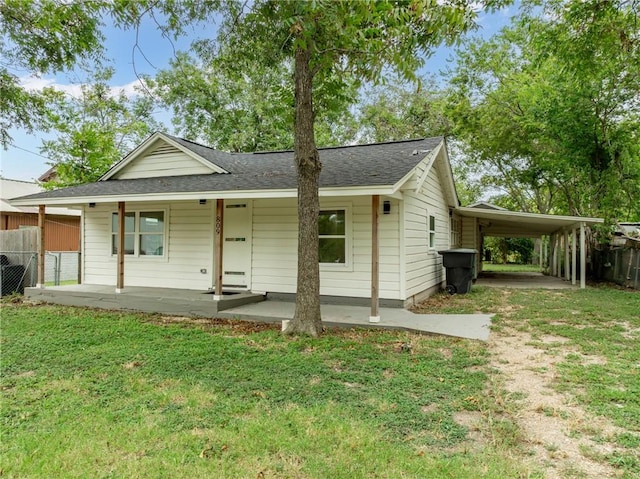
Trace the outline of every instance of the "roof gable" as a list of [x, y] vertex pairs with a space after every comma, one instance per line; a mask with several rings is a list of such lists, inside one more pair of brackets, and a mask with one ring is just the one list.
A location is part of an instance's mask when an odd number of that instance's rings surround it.
[[209, 159], [203, 157], [192, 148], [188, 148], [183, 141], [175, 141], [179, 139], [159, 132], [156, 132], [119, 162], [100, 178], [100, 181], [163, 177], [209, 174], [214, 173], [228, 173], [225, 169], [217, 165]]

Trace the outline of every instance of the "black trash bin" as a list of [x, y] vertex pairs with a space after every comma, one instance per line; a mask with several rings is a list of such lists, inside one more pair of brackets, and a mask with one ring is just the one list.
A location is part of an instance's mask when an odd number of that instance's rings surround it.
[[14, 293], [24, 294], [24, 285], [25, 267], [21, 265], [10, 264], [10, 263], [6, 255], [0, 255], [0, 297]]
[[451, 294], [464, 294], [470, 292], [474, 274], [477, 250], [459, 248], [439, 251], [437, 252], [443, 256], [443, 265], [446, 269], [446, 291]]

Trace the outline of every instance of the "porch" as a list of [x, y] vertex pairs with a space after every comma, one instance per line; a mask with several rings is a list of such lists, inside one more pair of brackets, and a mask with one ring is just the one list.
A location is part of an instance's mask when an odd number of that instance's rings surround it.
[[[279, 323], [293, 318], [295, 306], [294, 302], [267, 299], [264, 295], [245, 293], [225, 295], [220, 299], [214, 299], [214, 295], [207, 291], [141, 287], [129, 287], [117, 294], [112, 286], [80, 284], [42, 288], [26, 288], [25, 295], [26, 300], [72, 306], [91, 307], [105, 309], [138, 311], [180, 316], [191, 316]], [[401, 308], [380, 308], [380, 323], [370, 323], [370, 307], [332, 304], [321, 304], [321, 315], [325, 326], [346, 328], [359, 327], [387, 329], [398, 329], [422, 333], [445, 335], [470, 339], [488, 340], [492, 314], [416, 314]]]

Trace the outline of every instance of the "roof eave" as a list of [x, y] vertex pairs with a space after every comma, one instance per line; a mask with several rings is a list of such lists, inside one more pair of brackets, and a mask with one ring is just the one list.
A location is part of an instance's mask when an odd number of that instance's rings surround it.
[[[15, 206], [35, 206], [39, 205], [52, 206], [85, 205], [91, 203], [138, 202], [173, 201], [184, 201], [206, 199], [242, 199], [283, 198], [297, 198], [297, 188], [285, 189], [241, 190], [217, 191], [183, 192], [163, 192], [143, 194], [135, 194], [91, 196], [58, 197], [50, 198], [28, 198], [12, 200], [11, 204]], [[320, 187], [319, 192], [319, 197], [358, 196], [364, 196], [377, 195], [398, 198], [402, 198], [402, 194], [395, 190], [393, 185], [368, 185], [370, 186], [346, 187]]]

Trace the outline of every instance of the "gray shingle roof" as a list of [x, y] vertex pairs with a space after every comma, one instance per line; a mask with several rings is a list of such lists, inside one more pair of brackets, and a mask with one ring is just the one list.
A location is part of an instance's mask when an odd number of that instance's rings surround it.
[[[166, 135], [194, 153], [226, 170], [230, 174], [208, 174], [117, 180], [113, 179], [31, 195], [20, 199], [34, 199], [88, 197], [148, 194], [209, 192], [222, 191], [296, 189], [296, 174], [292, 151], [235, 154], [223, 152], [183, 139]], [[323, 166], [320, 179], [320, 187], [393, 186], [408, 173], [432, 150], [440, 144], [442, 137], [424, 139], [318, 149]]]

